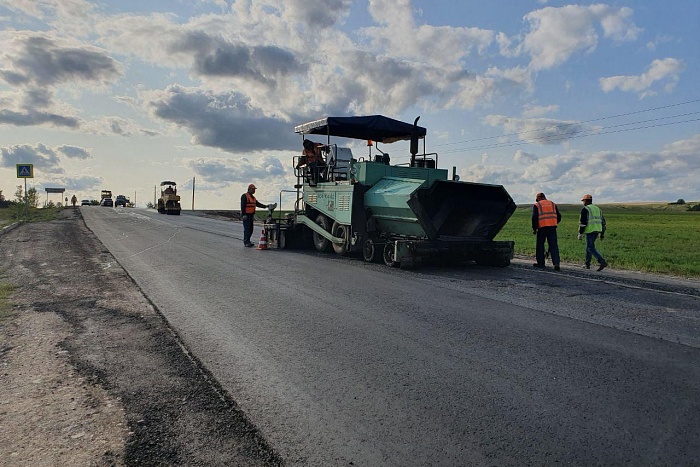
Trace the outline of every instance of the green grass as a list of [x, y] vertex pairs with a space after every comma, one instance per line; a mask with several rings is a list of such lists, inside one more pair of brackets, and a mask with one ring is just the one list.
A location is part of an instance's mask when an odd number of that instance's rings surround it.
[[8, 208], [4, 208], [0, 209], [0, 228], [4, 227], [11, 224], [11, 223], [16, 222], [15, 215], [15, 211], [12, 206]]
[[[605, 240], [596, 242], [596, 247], [612, 267], [617, 268], [700, 278], [700, 212], [687, 212], [687, 206], [670, 205], [659, 203], [644, 203], [646, 204], [601, 205], [607, 224]], [[563, 220], [558, 227], [558, 240], [562, 262], [583, 263], [585, 252], [585, 240], [577, 241], [578, 221], [581, 205], [559, 205]], [[535, 257], [535, 239], [531, 227], [531, 205], [519, 207], [496, 238], [498, 240], [515, 240], [515, 254]]]
[[56, 219], [58, 211], [65, 208], [57, 208], [53, 207], [49, 208], [29, 208], [27, 217], [25, 220], [24, 212], [24, 205], [12, 204], [9, 207], [0, 209], [0, 228], [5, 227], [15, 222], [24, 220], [31, 222], [49, 221], [50, 220]]
[[0, 324], [8, 316], [11, 310], [11, 304], [9, 301], [9, 297], [15, 288], [13, 285], [6, 283], [0, 281]]

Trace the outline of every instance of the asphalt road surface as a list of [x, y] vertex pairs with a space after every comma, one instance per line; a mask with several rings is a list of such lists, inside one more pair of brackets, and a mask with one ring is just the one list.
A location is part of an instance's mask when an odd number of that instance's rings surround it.
[[697, 465], [700, 454], [700, 288], [697, 281], [653, 280], [648, 276], [607, 271], [600, 273], [565, 267], [561, 273], [531, 270], [524, 263], [501, 269], [471, 266], [403, 271], [354, 259], [306, 251], [260, 251], [243, 247], [241, 223], [192, 215], [168, 216], [145, 210], [83, 207], [83, 219], [174, 328], [190, 351], [207, 367], [289, 466], [357, 465], [362, 466], [605, 464]]

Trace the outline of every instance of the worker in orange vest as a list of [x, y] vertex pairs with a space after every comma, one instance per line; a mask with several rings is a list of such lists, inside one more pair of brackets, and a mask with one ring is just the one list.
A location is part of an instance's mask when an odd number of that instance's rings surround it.
[[545, 194], [541, 192], [536, 194], [536, 202], [533, 207], [532, 216], [532, 224], [533, 234], [536, 235], [536, 262], [532, 265], [536, 268], [545, 269], [545, 252], [544, 245], [546, 239], [553, 264], [556, 271], [560, 271], [560, 258], [557, 240], [557, 226], [561, 219], [561, 215], [556, 204], [546, 198]]
[[321, 175], [321, 168], [326, 166], [322, 153], [322, 151], [328, 151], [328, 147], [320, 143], [311, 142], [313, 141], [306, 139], [303, 142], [303, 149], [302, 154], [297, 165], [297, 169], [305, 165], [309, 167], [310, 174], [309, 183], [310, 186], [317, 186], [315, 185], [324, 178]]
[[244, 230], [244, 246], [249, 247], [256, 246], [250, 241], [253, 231], [256, 207], [268, 208], [272, 205], [266, 205], [258, 202], [254, 195], [257, 187], [253, 184], [249, 184], [247, 192], [241, 196], [241, 218], [243, 222]]

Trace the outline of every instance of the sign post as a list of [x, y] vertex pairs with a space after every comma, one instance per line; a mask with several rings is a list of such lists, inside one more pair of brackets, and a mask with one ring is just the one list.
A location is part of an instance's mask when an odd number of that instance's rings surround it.
[[33, 164], [16, 164], [17, 174], [17, 178], [24, 178], [24, 185], [25, 207], [25, 218], [29, 217], [28, 216], [28, 206], [27, 183], [27, 178], [33, 178]]

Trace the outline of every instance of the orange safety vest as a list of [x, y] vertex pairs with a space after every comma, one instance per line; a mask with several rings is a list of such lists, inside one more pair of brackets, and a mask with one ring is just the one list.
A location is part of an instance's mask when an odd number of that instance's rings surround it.
[[557, 227], [557, 220], [556, 205], [552, 201], [546, 200], [540, 200], [536, 204], [538, 211], [538, 228], [547, 227]]
[[255, 214], [257, 201], [255, 197], [249, 193], [246, 193], [247, 201], [246, 203], [245, 214]]
[[306, 157], [306, 164], [310, 164], [317, 161], [318, 160], [318, 156], [315, 150], [309, 150], [305, 149], [302, 151], [302, 155]]

